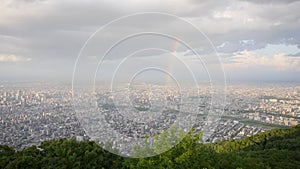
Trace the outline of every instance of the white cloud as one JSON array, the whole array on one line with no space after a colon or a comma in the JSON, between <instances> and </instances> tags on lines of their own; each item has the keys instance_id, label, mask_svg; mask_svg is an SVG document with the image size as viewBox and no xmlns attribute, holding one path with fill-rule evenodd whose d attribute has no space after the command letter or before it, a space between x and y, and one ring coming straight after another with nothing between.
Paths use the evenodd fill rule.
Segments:
<instances>
[{"instance_id":1,"label":"white cloud","mask_svg":"<svg viewBox=\"0 0 300 169\"><path fill-rule=\"evenodd\" d=\"M296 51L287 53L276 46L271 46L272 50L268 50L269 55L254 50L264 48L270 44L281 44L292 45L296 48L300 48L300 34L299 30L300 24L300 13L294 12L300 8L300 1L290 0L283 1L277 0L270 0L262 2L245 0L241 1L227 0L222 1L168 0L164 1L132 0L119 1L115 0L103 0L99 1L93 0L1 0L0 7L0 52L6 54L16 54L14 55L0 55L0 62L26 62L32 58L33 62L17 66L21 74L25 68L31 74L41 73L35 70L37 66L44 65L39 69L54 68L67 79L72 72L74 63L79 50L90 35L101 26L112 20L121 16L138 12L154 11L174 14L189 20L203 31L217 47L218 51L227 56L235 55L225 64L231 68L235 67L242 68L246 72L248 67L267 67L267 69L285 72L299 72L299 59L288 57L289 54L300 53ZM198 53L206 53L206 38L202 41L192 33L187 30L185 25L165 22L162 17L153 19L158 24L141 19L129 24L128 27L120 27L105 34L105 42L113 43L123 32L132 30L139 31L145 28L155 27L158 31L166 30L169 34L177 31L187 36L186 42L196 44L192 48L204 49ZM158 46L158 41L141 44L139 40L131 43L137 47L145 45ZM9 72L15 64L1 64L1 69ZM209 63L216 60L207 55L206 60ZM98 45L97 49L106 50L105 45ZM159 41L161 47L170 46ZM20 57L21 56L30 56L30 58ZM283 76L276 75L276 79ZM240 50L245 52L237 54ZM71 64L58 64L64 62ZM292 77L298 79L299 75ZM116 58L122 57L116 54ZM51 75L56 76L55 72Z\"/></svg>"},{"instance_id":2,"label":"white cloud","mask_svg":"<svg viewBox=\"0 0 300 169\"><path fill-rule=\"evenodd\" d=\"M12 54L10 55L6 55L0 54L0 62L27 62L32 60L32 59L27 57L17 56Z\"/></svg>"},{"instance_id":3,"label":"white cloud","mask_svg":"<svg viewBox=\"0 0 300 169\"><path fill-rule=\"evenodd\" d=\"M285 55L281 53L276 54L272 56L266 56L260 55L254 52L248 51L243 51L239 53L238 53L232 57L226 59L225 67L229 69L250 69L259 67L272 69L278 71L290 71L288 70L295 71L300 71L300 57L290 57Z\"/></svg>"}]
</instances>

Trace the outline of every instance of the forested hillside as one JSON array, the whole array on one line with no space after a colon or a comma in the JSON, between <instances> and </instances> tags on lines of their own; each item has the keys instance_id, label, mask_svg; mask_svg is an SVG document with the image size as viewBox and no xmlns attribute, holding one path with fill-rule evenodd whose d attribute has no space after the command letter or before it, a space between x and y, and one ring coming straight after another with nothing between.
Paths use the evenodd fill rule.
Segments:
<instances>
[{"instance_id":1,"label":"forested hillside","mask_svg":"<svg viewBox=\"0 0 300 169\"><path fill-rule=\"evenodd\" d=\"M62 168L117 168L169 168L171 169L182 168L186 169L191 168L281 168L300 168L300 125L285 129L276 129L272 130L239 140L224 141L212 144L205 144L199 143L199 139L200 135L195 135L190 133L185 137L181 143L177 145L172 149L160 155L147 158L123 158L108 152L92 141L86 141L78 142L74 140L62 139L42 142L39 147L33 146L27 148L20 151L16 151L12 148L7 146L0 146L0 168ZM137 153L143 153L139 149Z\"/></svg>"}]
</instances>

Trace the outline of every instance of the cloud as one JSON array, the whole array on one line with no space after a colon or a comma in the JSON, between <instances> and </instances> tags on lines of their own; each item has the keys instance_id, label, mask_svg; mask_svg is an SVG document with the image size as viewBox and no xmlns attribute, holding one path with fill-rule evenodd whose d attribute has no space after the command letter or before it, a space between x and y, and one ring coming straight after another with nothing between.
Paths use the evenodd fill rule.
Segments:
<instances>
[{"instance_id":1,"label":"cloud","mask_svg":"<svg viewBox=\"0 0 300 169\"><path fill-rule=\"evenodd\" d=\"M27 62L32 60L32 59L27 57L17 56L12 54L8 55L3 55L3 54L1 55L0 53L0 62Z\"/></svg>"},{"instance_id":2,"label":"cloud","mask_svg":"<svg viewBox=\"0 0 300 169\"><path fill-rule=\"evenodd\" d=\"M286 3L281 3L277 5L272 5L262 6L256 3L249 3L245 1L234 2L230 0L202 2L190 1L175 1L169 0L161 2L159 1L139 1L131 0L119 2L115 1L95 1L91 0L85 1L70 1L66 0L58 1L44 1L28 0L18 1L8 1L10 5L0 5L0 9L3 13L0 17L0 33L18 38L22 37L25 42L21 47L33 49L34 53L29 53L30 56L37 57L70 57L75 54L74 49L78 49L91 34L98 28L111 20L130 13L149 11L157 11L171 13L191 20L197 26L205 32L216 45L220 45L225 42L232 44L224 48L225 52L235 52L251 48L252 50L261 48L271 43L279 43L300 44L299 33L300 21L299 23L300 13L290 11L297 11L300 5L296 2L292 4ZM250 39L256 42L250 47L241 45L238 41ZM66 46L67 43L70 48L66 48L58 54L53 52L53 47ZM162 24L157 24L154 26L163 28L167 23L163 22ZM139 29L134 27L118 29L118 32L128 29ZM184 26L177 25L172 29L176 28L184 30ZM115 35L112 31L112 36L107 38L107 42ZM39 3L23 3L25 2L41 2ZM287 40L293 38L293 40Z\"/></svg>"},{"instance_id":3,"label":"cloud","mask_svg":"<svg viewBox=\"0 0 300 169\"><path fill-rule=\"evenodd\" d=\"M300 57L300 52L299 52L295 54L291 54L287 56L296 57Z\"/></svg>"},{"instance_id":4,"label":"cloud","mask_svg":"<svg viewBox=\"0 0 300 169\"><path fill-rule=\"evenodd\" d=\"M238 53L232 57L228 58L227 57L227 61L225 61L225 67L231 69L251 69L264 68L272 69L278 71L300 71L300 58L292 57L287 56L281 53L276 54L270 57L268 56L262 56L250 51L243 51L239 53Z\"/></svg>"},{"instance_id":5,"label":"cloud","mask_svg":"<svg viewBox=\"0 0 300 169\"><path fill-rule=\"evenodd\" d=\"M299 0L240 0L242 1L246 1L251 3L264 4L281 4L288 3L299 2Z\"/></svg>"},{"instance_id":6,"label":"cloud","mask_svg":"<svg viewBox=\"0 0 300 169\"><path fill-rule=\"evenodd\" d=\"M228 56L235 56L237 52L245 51L250 52L265 47L269 44L288 44L300 47L300 13L296 12L300 7L300 2L294 0L280 1L282 0L258 1L252 1L244 0L238 1L230 0L218 1L214 0L208 1L187 0L146 1L127 0L123 1L109 0L87 0L83 1L77 0L5 0L0 2L0 53L13 53L17 56L29 56L34 61L26 63L30 64L27 74L36 73L36 67L42 64L41 69L56 67L57 72L64 74L67 78L72 74L73 64L80 49L89 36L99 28L108 22L121 16L138 12L156 11L174 14L189 20L202 30L213 42L217 46L219 46L218 51L224 53ZM105 34L105 41L111 43L120 38L118 35L131 30L141 30L145 27L154 27L158 30L164 30L171 27L173 29L167 29L168 33L176 32L178 30L186 35L188 43L194 43L193 48L206 50L205 42L199 43L199 38L192 33L186 30L186 26L167 22L160 18L155 18L156 25L142 19L125 27L119 27ZM267 56L254 54L257 62L262 62L266 59L273 64L267 66L278 70L273 62ZM149 46L157 45L162 46L169 46L161 41L155 41L146 43ZM274 56L270 57L279 61L284 61L291 64L287 56L282 55L282 58ZM102 44L95 46L99 49L106 50L106 46ZM131 43L138 47L142 46L140 41L135 41ZM282 70L295 68L287 68L281 64ZM114 57L118 60L122 55ZM61 67L57 66L64 62L68 64L61 64ZM233 57L231 61L238 58ZM22 70L21 65L18 69Z\"/></svg>"}]
</instances>

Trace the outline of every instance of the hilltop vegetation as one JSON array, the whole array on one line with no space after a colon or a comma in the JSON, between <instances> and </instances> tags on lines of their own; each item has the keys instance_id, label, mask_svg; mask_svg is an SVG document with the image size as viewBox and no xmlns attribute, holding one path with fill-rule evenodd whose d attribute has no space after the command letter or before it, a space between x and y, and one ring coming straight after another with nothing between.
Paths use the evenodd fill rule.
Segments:
<instances>
[{"instance_id":1,"label":"hilltop vegetation","mask_svg":"<svg viewBox=\"0 0 300 169\"><path fill-rule=\"evenodd\" d=\"M178 144L172 149L159 155L147 158L143 158L137 159L120 157L109 152L103 149L93 141L87 141L77 142L73 140L64 139L47 141L41 143L40 147L32 146L17 152L13 148L6 146L0 146L0 168L60 168L62 169L73 168L135 168L139 169L156 168L168 168L172 169L181 168L253 168L300 168L300 125L286 129L276 129L238 140L223 141L218 143L210 144L205 144L199 143L199 139L200 135L195 135L190 133L184 138L182 142ZM142 149L138 149L137 153L143 153Z\"/></svg>"}]
</instances>

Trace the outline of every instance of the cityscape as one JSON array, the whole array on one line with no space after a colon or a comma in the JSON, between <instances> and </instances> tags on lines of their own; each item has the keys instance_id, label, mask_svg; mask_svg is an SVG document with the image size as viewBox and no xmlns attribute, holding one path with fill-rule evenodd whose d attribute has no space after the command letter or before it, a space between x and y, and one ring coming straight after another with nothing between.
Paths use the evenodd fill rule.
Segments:
<instances>
[{"instance_id":1,"label":"cityscape","mask_svg":"<svg viewBox=\"0 0 300 169\"><path fill-rule=\"evenodd\" d=\"M165 86L153 85L151 92L137 90L130 93L123 93L124 97L118 92L114 93L119 99L114 99L107 89L97 89L96 109L93 110L92 106L83 113L76 112L78 106L74 105L71 88L68 84L32 83L17 83L19 84L4 83L0 84L0 123L1 127L0 144L12 146L19 150L32 145L38 145L43 141L61 138L70 138L78 141L87 140L93 140L101 142L110 142L114 148L118 149L125 155L131 155L132 146L142 142L146 137L153 136L160 133L174 125L187 133L192 127L197 132L202 131L207 125L208 109L216 109L209 106L210 98L208 86L201 86L204 92L200 95L187 89L181 95L175 90L167 90ZM296 83L288 83L284 84L267 84L262 86L253 84L227 84L226 100L223 112L215 122L213 127L209 130L213 131L204 141L213 143L224 140L238 139L257 134L275 128L285 128L299 124L300 116L300 85ZM131 104L123 100L128 94ZM80 97L83 101L85 97Z\"/></svg>"},{"instance_id":2,"label":"cityscape","mask_svg":"<svg viewBox=\"0 0 300 169\"><path fill-rule=\"evenodd\" d=\"M187 0L125 0L121 1L105 0L1 0L0 9L0 169L80 169L84 168L115 169L253 169L300 169L300 11L300 0L211 0L207 1Z\"/></svg>"}]
</instances>

